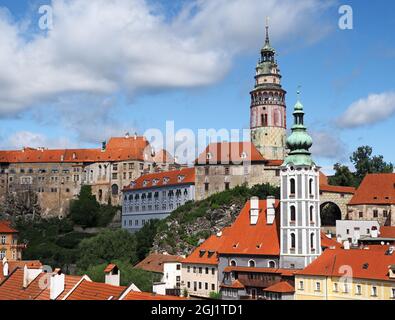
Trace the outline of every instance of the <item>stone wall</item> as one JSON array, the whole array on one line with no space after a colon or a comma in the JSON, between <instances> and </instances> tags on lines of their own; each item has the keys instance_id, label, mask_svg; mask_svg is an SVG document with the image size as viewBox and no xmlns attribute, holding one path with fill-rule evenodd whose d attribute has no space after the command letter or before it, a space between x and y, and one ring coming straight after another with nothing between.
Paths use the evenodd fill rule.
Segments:
<instances>
[{"instance_id":1,"label":"stone wall","mask_svg":"<svg viewBox=\"0 0 395 320\"><path fill-rule=\"evenodd\" d=\"M395 216L394 208L395 210L395 205L349 205L348 208L348 216L350 220L369 220L369 221L373 220L378 221L381 226L390 225L395 227L395 219L394 214Z\"/></svg>"},{"instance_id":2,"label":"stone wall","mask_svg":"<svg viewBox=\"0 0 395 320\"><path fill-rule=\"evenodd\" d=\"M349 202L352 198L353 194L340 193L330 192L321 191L320 194L320 204L322 205L326 203L332 203L336 204L339 208L341 212L342 220L343 220L347 219L347 215L348 211L347 210L347 206Z\"/></svg>"}]
</instances>

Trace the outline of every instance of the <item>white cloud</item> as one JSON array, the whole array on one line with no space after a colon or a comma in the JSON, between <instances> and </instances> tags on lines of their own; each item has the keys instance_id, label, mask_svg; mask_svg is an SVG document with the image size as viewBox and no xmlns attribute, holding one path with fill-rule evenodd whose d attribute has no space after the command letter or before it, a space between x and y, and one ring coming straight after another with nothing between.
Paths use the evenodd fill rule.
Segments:
<instances>
[{"instance_id":1,"label":"white cloud","mask_svg":"<svg viewBox=\"0 0 395 320\"><path fill-rule=\"evenodd\" d=\"M66 138L61 138L51 139L40 133L36 133L27 131L19 131L6 138L2 143L2 147L6 149L12 149L16 150L25 147L29 147L36 148L40 147L51 148L67 148L76 147Z\"/></svg>"},{"instance_id":2,"label":"white cloud","mask_svg":"<svg viewBox=\"0 0 395 320\"><path fill-rule=\"evenodd\" d=\"M380 94L371 94L366 98L361 99L355 102L350 105L342 116L337 121L340 127L346 128L350 128L362 126L379 122L386 119L391 115L395 114L395 92L385 92Z\"/></svg>"},{"instance_id":3,"label":"white cloud","mask_svg":"<svg viewBox=\"0 0 395 320\"><path fill-rule=\"evenodd\" d=\"M319 157L328 159L343 160L345 159L346 151L346 147L342 140L338 137L334 131L330 132L328 131L312 131L311 135L313 139L313 145L311 150L313 157Z\"/></svg>"},{"instance_id":4,"label":"white cloud","mask_svg":"<svg viewBox=\"0 0 395 320\"><path fill-rule=\"evenodd\" d=\"M27 23L14 21L6 14L0 11L0 32L2 39L0 43L0 115L17 114L33 106L56 101L62 96L70 94L86 94L111 95L120 92L132 95L141 91L171 88L184 88L211 84L222 78L229 69L235 54L254 48L263 41L264 17L270 14L273 35L277 43L305 32L305 40L316 38L325 31L325 23L320 22L320 17L327 7L318 0L266 0L193 0L179 13L169 21L163 12L158 11L144 0L53 0L54 28L48 32L25 33ZM34 23L38 23L39 15L29 18Z\"/></svg>"}]
</instances>

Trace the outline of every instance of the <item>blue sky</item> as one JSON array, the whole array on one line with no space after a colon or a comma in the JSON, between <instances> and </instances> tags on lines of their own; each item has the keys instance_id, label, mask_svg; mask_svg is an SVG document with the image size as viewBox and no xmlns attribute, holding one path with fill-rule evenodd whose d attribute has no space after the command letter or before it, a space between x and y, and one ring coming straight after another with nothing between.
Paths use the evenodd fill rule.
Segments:
<instances>
[{"instance_id":1,"label":"blue sky","mask_svg":"<svg viewBox=\"0 0 395 320\"><path fill-rule=\"evenodd\" d=\"M392 0L369 1L365 0L351 1L279 0L275 6L273 1L241 0L184 1L138 0L89 1L79 7L80 0L62 1L0 1L1 13L0 65L2 72L0 82L0 134L3 148L17 148L28 145L97 147L103 139L112 135L136 131L141 134L150 128L165 129L166 120L174 120L176 129L189 128L196 131L201 128L247 128L249 123L249 92L254 86L254 70L264 38L265 15L271 16L271 40L278 53L278 60L283 77L283 87L287 91L288 123L292 122L292 108L295 102L297 86L302 85L302 101L306 110L306 122L315 142L314 155L318 163L328 170L337 161L347 162L350 154L357 146L369 144L388 161L395 162L395 151L393 140L395 129L395 83L392 76L395 66L395 19L393 15L395 4ZM37 8L44 4L51 4L54 9L54 26L51 34L37 28L38 19ZM341 30L338 26L340 5L349 4L353 10L353 30ZM119 30L119 25L127 18L128 9L136 18L126 27ZM96 25L95 10L99 10L101 16Z\"/></svg>"}]
</instances>

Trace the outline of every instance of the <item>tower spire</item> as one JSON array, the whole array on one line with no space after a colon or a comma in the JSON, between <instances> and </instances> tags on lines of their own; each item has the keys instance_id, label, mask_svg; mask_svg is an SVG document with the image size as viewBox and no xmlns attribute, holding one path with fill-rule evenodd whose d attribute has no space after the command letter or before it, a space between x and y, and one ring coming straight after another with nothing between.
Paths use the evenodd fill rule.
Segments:
<instances>
[{"instance_id":1,"label":"tower spire","mask_svg":"<svg viewBox=\"0 0 395 320\"><path fill-rule=\"evenodd\" d=\"M266 17L266 27L265 25L266 30L266 34L265 45L270 46L269 30L269 17Z\"/></svg>"}]
</instances>

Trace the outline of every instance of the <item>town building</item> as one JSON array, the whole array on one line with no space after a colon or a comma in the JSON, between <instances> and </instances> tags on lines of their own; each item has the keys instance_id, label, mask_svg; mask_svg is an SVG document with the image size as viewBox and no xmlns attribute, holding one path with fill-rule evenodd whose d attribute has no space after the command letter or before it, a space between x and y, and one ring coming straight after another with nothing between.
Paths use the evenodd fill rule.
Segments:
<instances>
[{"instance_id":1,"label":"town building","mask_svg":"<svg viewBox=\"0 0 395 320\"><path fill-rule=\"evenodd\" d=\"M151 220L166 218L176 209L187 202L195 199L195 168L182 168L184 169L141 175L141 177L131 183L122 190L123 195L122 214L122 228L135 233Z\"/></svg>"},{"instance_id":2,"label":"town building","mask_svg":"<svg viewBox=\"0 0 395 320\"><path fill-rule=\"evenodd\" d=\"M0 221L0 261L5 258L9 260L22 260L22 252L26 245L18 243L18 231L11 227L11 223L8 221Z\"/></svg>"},{"instance_id":3,"label":"town building","mask_svg":"<svg viewBox=\"0 0 395 320\"><path fill-rule=\"evenodd\" d=\"M10 193L21 194L28 191L32 191L38 195L38 201L42 211L42 216L47 217L56 216L61 218L67 215L70 201L78 195L82 185L88 185L92 186L92 192L100 203L117 205L121 204L121 189L145 173L161 170L168 170L175 166L172 157L164 150L155 151L144 137L134 136L128 134L124 137L113 137L107 143L103 143L102 148L92 149L65 149L53 150L42 148L35 149L26 147L21 150L5 151L0 151L0 201L4 201Z\"/></svg>"},{"instance_id":4,"label":"town building","mask_svg":"<svg viewBox=\"0 0 395 320\"><path fill-rule=\"evenodd\" d=\"M161 275L162 277L160 282L154 282L152 292L161 295L166 295L179 296L182 294L181 289L182 264L184 257L166 254L160 254L154 253L149 255L143 260L133 267L147 271L156 273Z\"/></svg>"},{"instance_id":5,"label":"town building","mask_svg":"<svg viewBox=\"0 0 395 320\"><path fill-rule=\"evenodd\" d=\"M376 233L376 239L378 236L378 231L380 227L378 221L370 220L365 221L363 220L337 220L336 223L336 233L337 241L340 242L348 241L351 244L358 245L360 238L373 237L374 233Z\"/></svg>"},{"instance_id":6,"label":"town building","mask_svg":"<svg viewBox=\"0 0 395 320\"><path fill-rule=\"evenodd\" d=\"M220 290L219 285L220 272L218 271L219 259L218 252L226 238L227 228L224 229L224 230L215 235L211 236L194 250L188 257L183 260L182 265L182 280L181 285L183 294L186 291L190 297L209 298L213 294L218 294Z\"/></svg>"},{"instance_id":7,"label":"town building","mask_svg":"<svg viewBox=\"0 0 395 320\"><path fill-rule=\"evenodd\" d=\"M395 226L395 173L388 173L386 174L367 174L351 200L348 204L348 219L353 220L374 220L379 222L381 226Z\"/></svg>"},{"instance_id":8,"label":"town building","mask_svg":"<svg viewBox=\"0 0 395 320\"><path fill-rule=\"evenodd\" d=\"M352 249L348 250L340 249L327 249L322 255L303 270L296 273L295 278L295 300L388 300L395 299L395 258L394 247L384 246L371 246L363 249Z\"/></svg>"}]
</instances>

